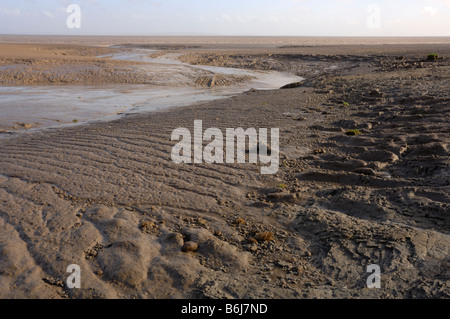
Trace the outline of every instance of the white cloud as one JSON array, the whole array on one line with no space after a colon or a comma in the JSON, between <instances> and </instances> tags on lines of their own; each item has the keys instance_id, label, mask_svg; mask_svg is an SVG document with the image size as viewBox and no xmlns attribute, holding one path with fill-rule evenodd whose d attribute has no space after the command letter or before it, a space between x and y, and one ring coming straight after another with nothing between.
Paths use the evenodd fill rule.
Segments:
<instances>
[{"instance_id":1,"label":"white cloud","mask_svg":"<svg viewBox=\"0 0 450 319\"><path fill-rule=\"evenodd\" d=\"M223 14L221 15L221 19L222 19L226 21L232 21L232 19L229 15Z\"/></svg>"},{"instance_id":2,"label":"white cloud","mask_svg":"<svg viewBox=\"0 0 450 319\"><path fill-rule=\"evenodd\" d=\"M349 17L345 18L345 21L350 25L357 25L359 23L358 19L352 18L347 18Z\"/></svg>"},{"instance_id":3,"label":"white cloud","mask_svg":"<svg viewBox=\"0 0 450 319\"><path fill-rule=\"evenodd\" d=\"M0 7L0 13L3 14L13 16L19 16L21 15L21 11L20 10L16 8L17 9L11 9L1 6Z\"/></svg>"},{"instance_id":4,"label":"white cloud","mask_svg":"<svg viewBox=\"0 0 450 319\"><path fill-rule=\"evenodd\" d=\"M435 0L433 1L438 2L442 4L450 7L450 0Z\"/></svg>"},{"instance_id":5,"label":"white cloud","mask_svg":"<svg viewBox=\"0 0 450 319\"><path fill-rule=\"evenodd\" d=\"M43 14L49 18L53 19L55 18L54 14L48 11L43 11Z\"/></svg>"},{"instance_id":6,"label":"white cloud","mask_svg":"<svg viewBox=\"0 0 450 319\"><path fill-rule=\"evenodd\" d=\"M428 15L432 17L437 15L438 14L438 10L432 7L430 7L428 6L423 9L422 13Z\"/></svg>"},{"instance_id":7,"label":"white cloud","mask_svg":"<svg viewBox=\"0 0 450 319\"><path fill-rule=\"evenodd\" d=\"M309 7L301 6L296 6L295 9L296 11L301 12L310 12L310 11Z\"/></svg>"}]
</instances>

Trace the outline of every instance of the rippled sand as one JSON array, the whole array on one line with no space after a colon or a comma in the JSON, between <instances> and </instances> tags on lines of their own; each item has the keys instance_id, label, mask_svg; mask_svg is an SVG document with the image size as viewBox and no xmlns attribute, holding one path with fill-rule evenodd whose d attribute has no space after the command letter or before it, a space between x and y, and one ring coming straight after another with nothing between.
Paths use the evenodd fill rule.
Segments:
<instances>
[{"instance_id":1,"label":"rippled sand","mask_svg":"<svg viewBox=\"0 0 450 319\"><path fill-rule=\"evenodd\" d=\"M316 48L313 56L307 48L261 50L194 51L185 53L202 64L218 65L220 60L206 58L223 56L223 66L261 69L268 65L274 70L285 70L307 78L299 87L285 90L252 90L231 98L145 114L137 114L112 121L10 136L0 140L0 295L4 298L306 298L450 298L449 180L450 46L432 44L420 46L376 46L360 52L345 46ZM192 128L194 120L203 120L204 128L280 128L281 168L275 176L261 176L258 164L214 165L175 165L171 159L171 132L178 127ZM82 290L69 290L65 284L67 265L79 264L82 271ZM381 289L368 289L366 283L370 263L381 266ZM435 52L444 58L436 62L425 61L428 52ZM348 131L359 129L359 135L351 136Z\"/></svg>"}]
</instances>

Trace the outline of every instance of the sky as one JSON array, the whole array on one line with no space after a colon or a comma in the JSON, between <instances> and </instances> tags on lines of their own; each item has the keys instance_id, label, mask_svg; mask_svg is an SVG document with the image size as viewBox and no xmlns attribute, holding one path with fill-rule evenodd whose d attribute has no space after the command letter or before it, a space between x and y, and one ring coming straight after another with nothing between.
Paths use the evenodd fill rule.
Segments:
<instances>
[{"instance_id":1,"label":"sky","mask_svg":"<svg viewBox=\"0 0 450 319\"><path fill-rule=\"evenodd\" d=\"M450 0L223 0L219 1L215 0L0 0L0 34L80 35L199 35L238 36L450 36ZM78 4L79 14L77 10L66 11L71 4Z\"/></svg>"}]
</instances>

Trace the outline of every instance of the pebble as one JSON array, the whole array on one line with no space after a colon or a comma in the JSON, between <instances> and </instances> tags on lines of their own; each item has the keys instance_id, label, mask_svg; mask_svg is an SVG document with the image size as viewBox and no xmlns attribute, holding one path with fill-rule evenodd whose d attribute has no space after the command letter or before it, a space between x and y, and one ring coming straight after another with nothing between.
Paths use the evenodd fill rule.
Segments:
<instances>
[{"instance_id":1,"label":"pebble","mask_svg":"<svg viewBox=\"0 0 450 319\"><path fill-rule=\"evenodd\" d=\"M194 252L198 250L199 246L197 243L191 241L187 241L182 248L182 252Z\"/></svg>"}]
</instances>

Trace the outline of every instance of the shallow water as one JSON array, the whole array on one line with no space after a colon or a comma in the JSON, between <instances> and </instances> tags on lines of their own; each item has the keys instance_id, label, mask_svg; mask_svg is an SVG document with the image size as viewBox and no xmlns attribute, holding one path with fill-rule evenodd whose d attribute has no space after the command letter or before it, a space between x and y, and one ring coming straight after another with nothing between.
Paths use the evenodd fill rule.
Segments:
<instances>
[{"instance_id":1,"label":"shallow water","mask_svg":"<svg viewBox=\"0 0 450 319\"><path fill-rule=\"evenodd\" d=\"M157 80L153 85L115 85L93 86L69 86L65 85L55 86L0 87L0 129L9 130L19 132L24 129L23 123L32 124L33 130L68 125L76 125L95 120L110 120L115 119L124 114L129 114L159 110L171 107L188 105L197 102L218 99L244 92L252 88L259 89L276 89L286 84L298 81L303 79L288 73L255 71L209 66L196 66L183 63L177 59L179 54L169 54L155 58L149 56L158 51L137 49L116 54L111 58L124 60L146 62L147 64L139 65L140 70L154 75ZM211 75L216 74L222 74L244 76L251 76L255 80L227 87L199 88L192 85L192 78L206 72Z\"/></svg>"}]
</instances>

